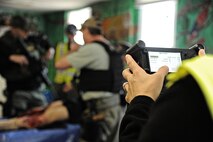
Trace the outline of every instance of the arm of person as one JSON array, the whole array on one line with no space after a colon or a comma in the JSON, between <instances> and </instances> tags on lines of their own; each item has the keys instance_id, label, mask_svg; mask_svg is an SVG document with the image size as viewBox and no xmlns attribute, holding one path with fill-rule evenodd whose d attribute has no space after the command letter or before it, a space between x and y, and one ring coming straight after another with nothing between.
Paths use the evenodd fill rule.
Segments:
<instances>
[{"instance_id":1,"label":"arm of person","mask_svg":"<svg viewBox=\"0 0 213 142\"><path fill-rule=\"evenodd\" d=\"M42 120L43 118L43 122L46 124L44 125L48 124L58 121L68 120L67 119L69 118L69 114L67 108L61 104L60 106L56 107L51 107L47 109L41 117Z\"/></svg>"},{"instance_id":2,"label":"arm of person","mask_svg":"<svg viewBox=\"0 0 213 142\"><path fill-rule=\"evenodd\" d=\"M38 127L46 125L59 121L64 121L64 120L72 123L76 123L78 124L80 123L81 115L81 111L79 102L65 101L56 101L52 103L48 106L44 112L38 115L32 116L34 115L29 116L27 123L28 123L28 127L31 128Z\"/></svg>"},{"instance_id":3,"label":"arm of person","mask_svg":"<svg viewBox=\"0 0 213 142\"><path fill-rule=\"evenodd\" d=\"M180 140L184 137L192 136L190 137L193 138L195 133L198 132L197 125L201 119L207 118L206 124L202 124L198 127L202 129L205 128L210 129L212 128L207 128L210 124L212 120L208 120L208 113L200 111L198 113L199 108L204 108L201 110L206 110L204 101L200 98L196 98L196 94L200 97L199 87L195 87L196 85L191 82L191 80L182 82L175 86L181 86L175 88L164 96L158 97L160 93L158 89L163 86L159 83L161 83L162 79L154 75L148 75L141 70L131 57L126 57L128 66L129 66L131 71L128 69L124 70L123 75L128 82L124 84L124 88L127 92L126 100L129 104L126 111L121 123L120 131L119 136L120 141L124 142L133 141L157 141L161 140L163 141L171 139L171 142L175 138ZM189 91L192 87L196 88L190 94L192 95L187 94L186 87ZM205 51L200 49L199 53L199 57L205 55ZM205 135L208 137L211 135L208 133L199 131L199 133ZM163 71L163 78L167 71L161 68L158 72ZM177 137L177 133L181 136L182 137ZM157 99L156 103L153 102ZM158 80L155 79L159 78ZM155 89L151 88L154 87Z\"/></svg>"},{"instance_id":4,"label":"arm of person","mask_svg":"<svg viewBox=\"0 0 213 142\"><path fill-rule=\"evenodd\" d=\"M67 56L65 56L63 57L57 61L55 63L55 68L60 69L65 69L69 67L73 67L72 66L69 61L68 62Z\"/></svg>"},{"instance_id":5,"label":"arm of person","mask_svg":"<svg viewBox=\"0 0 213 142\"><path fill-rule=\"evenodd\" d=\"M26 56L23 55L13 54L9 56L9 60L15 63L22 65L28 65L29 63L28 58L27 60Z\"/></svg>"},{"instance_id":6,"label":"arm of person","mask_svg":"<svg viewBox=\"0 0 213 142\"><path fill-rule=\"evenodd\" d=\"M6 66L12 62L15 63L22 65L24 64L28 64L28 62L27 58L23 55L18 54L14 53L14 52L10 47L8 44L9 43L6 43L0 39L0 46L1 44L0 53L0 63L2 66Z\"/></svg>"},{"instance_id":7,"label":"arm of person","mask_svg":"<svg viewBox=\"0 0 213 142\"><path fill-rule=\"evenodd\" d=\"M19 118L15 117L16 118L5 119L1 119L0 122L0 131L9 130L15 130L21 128L28 127L27 123L25 123L27 119L25 118L27 117L23 117Z\"/></svg>"},{"instance_id":8,"label":"arm of person","mask_svg":"<svg viewBox=\"0 0 213 142\"><path fill-rule=\"evenodd\" d=\"M212 121L209 110L207 106L203 95L200 89L195 80L191 76L187 76L187 77L179 81L170 88L167 93L163 94L154 102L149 101L148 97L142 96L138 96L133 99L129 105L125 114L122 121L120 129L120 142L141 142L178 141L212 141L213 137L212 136L213 129L212 128Z\"/></svg>"},{"instance_id":9,"label":"arm of person","mask_svg":"<svg viewBox=\"0 0 213 142\"><path fill-rule=\"evenodd\" d=\"M52 103L51 103L44 111L39 114L31 115L29 115L26 123L28 123L28 127L31 128L39 127L42 126L50 124L54 122L66 120L69 118L69 113L66 107L64 106L62 101L56 101Z\"/></svg>"},{"instance_id":10,"label":"arm of person","mask_svg":"<svg viewBox=\"0 0 213 142\"><path fill-rule=\"evenodd\" d=\"M54 102L47 107L45 111L42 111L40 108L40 112L39 114L39 110L34 114L28 115L30 114L21 117L17 117L9 119L1 120L0 121L0 130L12 130L22 128L33 128L50 124L57 121L60 121L68 119L69 116L68 111L64 105L63 107L63 102L59 101L55 101L57 102Z\"/></svg>"},{"instance_id":11,"label":"arm of person","mask_svg":"<svg viewBox=\"0 0 213 142\"><path fill-rule=\"evenodd\" d=\"M135 141L137 140L139 136L141 131L143 130L143 126L146 124L149 117L149 113L152 105L159 95L163 85L164 78L168 72L168 67L165 66L159 69L159 71L154 74L151 75L146 73L134 60L130 55L126 55L126 60L129 67L123 71L123 76L128 82L129 83L124 83L124 89L127 93L125 98L129 105L125 114L122 121L120 129L120 139L122 142L129 141Z\"/></svg>"},{"instance_id":12,"label":"arm of person","mask_svg":"<svg viewBox=\"0 0 213 142\"><path fill-rule=\"evenodd\" d=\"M47 125L58 121L61 121L69 119L69 114L68 110L62 101L56 101L52 103L45 109L39 107L34 109L31 113L25 114L24 116L12 118L10 119L0 120L0 130L12 130L22 128L34 128Z\"/></svg>"},{"instance_id":13,"label":"arm of person","mask_svg":"<svg viewBox=\"0 0 213 142\"><path fill-rule=\"evenodd\" d=\"M127 109L121 123L120 128L119 135L120 141L125 142L136 141L139 139L140 133L147 121L148 120L151 107L154 102L152 99L146 96L136 96L127 107Z\"/></svg>"}]
</instances>

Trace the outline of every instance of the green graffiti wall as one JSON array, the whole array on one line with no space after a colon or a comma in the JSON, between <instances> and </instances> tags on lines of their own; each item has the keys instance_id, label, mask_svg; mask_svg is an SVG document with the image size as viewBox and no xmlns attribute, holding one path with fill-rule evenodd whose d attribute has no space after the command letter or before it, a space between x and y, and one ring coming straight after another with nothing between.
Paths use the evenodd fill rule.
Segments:
<instances>
[{"instance_id":1,"label":"green graffiti wall","mask_svg":"<svg viewBox=\"0 0 213 142\"><path fill-rule=\"evenodd\" d=\"M184 0L180 0L178 1L177 14L177 21L176 46L181 48L185 48L190 46L195 43L201 43L205 45L206 47L207 53L213 53L213 5L213 1L211 0Z\"/></svg>"}]
</instances>

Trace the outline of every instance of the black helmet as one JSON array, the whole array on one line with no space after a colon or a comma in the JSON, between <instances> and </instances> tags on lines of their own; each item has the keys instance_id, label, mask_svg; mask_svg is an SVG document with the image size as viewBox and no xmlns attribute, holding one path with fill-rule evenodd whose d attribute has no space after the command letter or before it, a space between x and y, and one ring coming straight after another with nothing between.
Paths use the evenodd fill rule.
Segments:
<instances>
[{"instance_id":1,"label":"black helmet","mask_svg":"<svg viewBox=\"0 0 213 142\"><path fill-rule=\"evenodd\" d=\"M65 31L68 35L69 34L75 35L77 30L76 26L72 24L68 25L67 26Z\"/></svg>"}]
</instances>

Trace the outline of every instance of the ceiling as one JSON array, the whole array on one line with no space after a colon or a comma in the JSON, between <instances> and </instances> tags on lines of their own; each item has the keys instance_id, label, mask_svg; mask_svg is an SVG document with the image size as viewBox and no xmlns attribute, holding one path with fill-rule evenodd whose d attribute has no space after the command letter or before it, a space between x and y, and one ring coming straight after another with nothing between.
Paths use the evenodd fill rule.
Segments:
<instances>
[{"instance_id":1,"label":"ceiling","mask_svg":"<svg viewBox=\"0 0 213 142\"><path fill-rule=\"evenodd\" d=\"M81 8L97 2L106 1L108 0L0 0L0 9L13 9L29 11L47 12L54 11L58 11L76 9Z\"/></svg>"},{"instance_id":2,"label":"ceiling","mask_svg":"<svg viewBox=\"0 0 213 142\"><path fill-rule=\"evenodd\" d=\"M96 2L110 1L108 0L0 0L0 12L5 10L18 10L27 11L40 12L44 12L59 11L76 9L85 7L91 4L98 3ZM163 1L167 1L165 0L135 0L135 4L138 5L156 2Z\"/></svg>"}]
</instances>

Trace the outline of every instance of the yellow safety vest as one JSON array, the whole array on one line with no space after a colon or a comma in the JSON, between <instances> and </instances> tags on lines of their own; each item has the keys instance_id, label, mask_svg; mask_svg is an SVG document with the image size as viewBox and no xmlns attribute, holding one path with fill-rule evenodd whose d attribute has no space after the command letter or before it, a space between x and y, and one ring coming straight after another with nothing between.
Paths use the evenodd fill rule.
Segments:
<instances>
[{"instance_id":1,"label":"yellow safety vest","mask_svg":"<svg viewBox=\"0 0 213 142\"><path fill-rule=\"evenodd\" d=\"M70 84L73 79L74 76L77 72L78 71L74 68L67 68L69 69L57 70L56 71L56 76L55 74L54 82L57 83L62 84L60 83ZM59 43L56 47L55 58L55 62L58 61L58 60L69 52L68 45L68 43Z\"/></svg>"},{"instance_id":2,"label":"yellow safety vest","mask_svg":"<svg viewBox=\"0 0 213 142\"><path fill-rule=\"evenodd\" d=\"M204 95L205 99L210 111L212 117L213 119L213 55L205 55L207 56L199 57L195 57L191 59L183 61L182 65L179 68L177 72L173 73L172 73L167 76L168 82L165 86L169 87L177 81L182 78L188 75L188 74L192 75L200 87Z\"/></svg>"}]
</instances>

